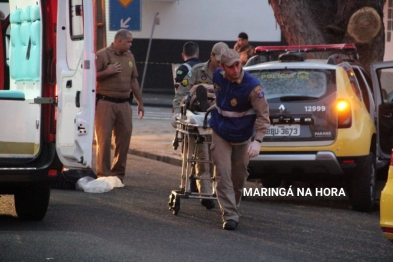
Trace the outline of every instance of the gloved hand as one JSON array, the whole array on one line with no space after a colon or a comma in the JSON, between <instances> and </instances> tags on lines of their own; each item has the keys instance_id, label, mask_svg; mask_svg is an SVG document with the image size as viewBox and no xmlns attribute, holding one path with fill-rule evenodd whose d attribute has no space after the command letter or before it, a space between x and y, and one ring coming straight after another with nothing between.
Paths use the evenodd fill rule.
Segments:
<instances>
[{"instance_id":1,"label":"gloved hand","mask_svg":"<svg viewBox=\"0 0 393 262\"><path fill-rule=\"evenodd\" d=\"M260 151L261 143L257 141L254 140L254 141L250 143L248 150L248 154L250 158L252 158L258 155L259 155Z\"/></svg>"},{"instance_id":2,"label":"gloved hand","mask_svg":"<svg viewBox=\"0 0 393 262\"><path fill-rule=\"evenodd\" d=\"M180 117L180 113L175 113L172 115L171 122L172 125L175 129L177 126L176 122Z\"/></svg>"}]
</instances>

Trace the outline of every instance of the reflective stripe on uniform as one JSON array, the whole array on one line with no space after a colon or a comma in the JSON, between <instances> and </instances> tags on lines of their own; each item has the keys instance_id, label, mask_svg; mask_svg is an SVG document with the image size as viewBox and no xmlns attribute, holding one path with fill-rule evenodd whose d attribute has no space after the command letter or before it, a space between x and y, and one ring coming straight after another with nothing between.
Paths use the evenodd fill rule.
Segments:
<instances>
[{"instance_id":1,"label":"reflective stripe on uniform","mask_svg":"<svg viewBox=\"0 0 393 262\"><path fill-rule=\"evenodd\" d=\"M229 111L223 110L216 105L217 112L223 116L228 117L243 117L247 115L252 115L256 114L254 110L252 108L246 111L242 112Z\"/></svg>"}]
</instances>

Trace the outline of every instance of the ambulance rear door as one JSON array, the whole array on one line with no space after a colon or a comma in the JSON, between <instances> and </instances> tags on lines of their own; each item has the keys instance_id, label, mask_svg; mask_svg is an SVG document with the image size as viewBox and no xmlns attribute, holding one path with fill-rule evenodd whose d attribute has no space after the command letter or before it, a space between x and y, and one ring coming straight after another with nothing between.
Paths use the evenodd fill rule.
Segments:
<instances>
[{"instance_id":1,"label":"ambulance rear door","mask_svg":"<svg viewBox=\"0 0 393 262\"><path fill-rule=\"evenodd\" d=\"M92 165L92 149L94 129L95 96L96 82L95 57L95 45L94 0L58 0L57 39L57 92L58 96L57 107L57 116L56 147L58 155L65 167L70 168L90 168Z\"/></svg>"}]
</instances>

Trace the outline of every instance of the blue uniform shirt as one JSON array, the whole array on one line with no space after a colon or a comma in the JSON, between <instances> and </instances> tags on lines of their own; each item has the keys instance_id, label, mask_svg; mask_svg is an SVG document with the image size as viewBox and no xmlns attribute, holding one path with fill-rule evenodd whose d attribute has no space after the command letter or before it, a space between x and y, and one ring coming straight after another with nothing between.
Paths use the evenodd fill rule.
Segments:
<instances>
[{"instance_id":1,"label":"blue uniform shirt","mask_svg":"<svg viewBox=\"0 0 393 262\"><path fill-rule=\"evenodd\" d=\"M253 92L254 88L260 85L259 81L253 77L247 72L244 71L244 74L242 78L235 82L229 82L222 73L224 71L220 68L215 71L213 77L213 81L216 97L216 109L211 114L209 122L210 127L220 136L229 142L239 143L247 141L253 135L256 116L249 98L250 93Z\"/></svg>"}]
</instances>

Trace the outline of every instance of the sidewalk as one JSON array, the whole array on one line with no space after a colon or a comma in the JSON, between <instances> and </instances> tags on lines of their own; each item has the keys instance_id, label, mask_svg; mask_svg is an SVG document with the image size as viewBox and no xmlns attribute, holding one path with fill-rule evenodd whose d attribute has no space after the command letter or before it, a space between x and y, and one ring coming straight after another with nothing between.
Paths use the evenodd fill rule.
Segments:
<instances>
[{"instance_id":1,"label":"sidewalk","mask_svg":"<svg viewBox=\"0 0 393 262\"><path fill-rule=\"evenodd\" d=\"M180 146L175 151L172 144L175 134L175 130L170 123L170 113L172 110L172 103L174 95L170 94L144 93L143 94L144 107L161 107L163 111L167 112L168 121L149 121L145 120L139 121L133 117L133 125L134 127L129 150L129 154L133 154L139 156L176 165L181 166L182 162L181 157L181 150ZM133 106L137 104L133 101Z\"/></svg>"},{"instance_id":2,"label":"sidewalk","mask_svg":"<svg viewBox=\"0 0 393 262\"><path fill-rule=\"evenodd\" d=\"M181 157L181 150L180 145L175 151L172 145L173 140L175 135L175 129L169 124L168 130L160 130L160 133L145 133L140 132L146 130L137 125L142 121L134 121L134 127L135 132L132 136L130 146L128 153L131 154L151 159L156 160L175 165L181 166L182 162ZM142 131L137 132L138 129Z\"/></svg>"},{"instance_id":3,"label":"sidewalk","mask_svg":"<svg viewBox=\"0 0 393 262\"><path fill-rule=\"evenodd\" d=\"M174 98L174 94L163 93L159 93L153 92L155 93L143 93L142 96L143 98L144 106L156 106L161 107L172 108L172 102ZM132 105L137 105L135 98L132 103Z\"/></svg>"}]
</instances>

